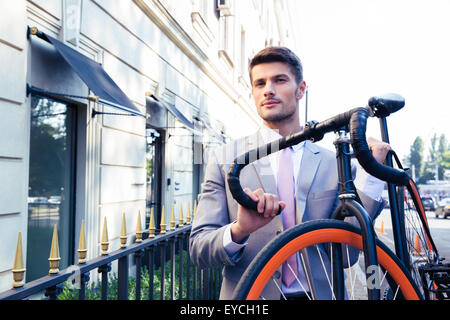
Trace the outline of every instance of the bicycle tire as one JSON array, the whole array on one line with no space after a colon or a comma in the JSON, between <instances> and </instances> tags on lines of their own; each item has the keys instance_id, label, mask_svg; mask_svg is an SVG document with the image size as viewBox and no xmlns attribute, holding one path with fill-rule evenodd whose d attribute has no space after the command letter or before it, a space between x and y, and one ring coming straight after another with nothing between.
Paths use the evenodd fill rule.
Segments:
<instances>
[{"instance_id":1,"label":"bicycle tire","mask_svg":"<svg viewBox=\"0 0 450 320\"><path fill-rule=\"evenodd\" d=\"M358 228L346 222L330 219L309 221L293 227L287 230L271 241L260 251L252 262L247 268L237 285L233 295L233 299L240 300L253 300L257 299L274 273L289 256L311 245L319 245L325 243L336 243L345 245L349 245L362 251L362 238ZM405 299L412 300L417 300L422 299L420 292L411 278L408 272L403 265L391 250L377 238L376 248L380 266L389 273L390 277L398 284Z\"/></svg>"},{"instance_id":2,"label":"bicycle tire","mask_svg":"<svg viewBox=\"0 0 450 320\"><path fill-rule=\"evenodd\" d=\"M404 186L396 186L395 191L397 195L399 213L401 216L402 228L405 232L405 243L408 261L405 263L410 271L411 276L426 300L434 300L440 298L439 294L435 295L435 290L437 286L435 282L430 280L430 276L423 272L423 267L435 265L439 265L440 257L429 227L428 220L418 189L413 179L409 179L408 183ZM403 166L395 152L391 150L398 168L404 170Z\"/></svg>"},{"instance_id":3,"label":"bicycle tire","mask_svg":"<svg viewBox=\"0 0 450 320\"><path fill-rule=\"evenodd\" d=\"M415 283L427 300L433 300L438 298L433 292L435 288L435 284L426 277L424 278L420 271L421 267L428 265L436 265L439 261L439 255L430 230L426 213L418 190L412 179L406 187L398 187L399 201L402 200L403 204L400 208L403 214L407 251L409 255L409 267L412 278ZM413 206L407 203L409 198L413 202Z\"/></svg>"}]
</instances>

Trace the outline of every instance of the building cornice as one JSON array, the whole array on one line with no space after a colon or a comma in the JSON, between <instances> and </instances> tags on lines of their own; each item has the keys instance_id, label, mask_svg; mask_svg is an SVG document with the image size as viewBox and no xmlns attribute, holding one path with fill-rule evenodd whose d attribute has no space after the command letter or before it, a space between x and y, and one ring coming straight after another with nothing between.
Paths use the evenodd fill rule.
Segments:
<instances>
[{"instance_id":1,"label":"building cornice","mask_svg":"<svg viewBox=\"0 0 450 320\"><path fill-rule=\"evenodd\" d=\"M213 64L209 58L203 51L170 14L158 0L133 0L136 4L178 48L196 64L214 83L220 89L256 123L258 123L258 119L255 113L252 113L250 105L246 101L220 70Z\"/></svg>"}]
</instances>

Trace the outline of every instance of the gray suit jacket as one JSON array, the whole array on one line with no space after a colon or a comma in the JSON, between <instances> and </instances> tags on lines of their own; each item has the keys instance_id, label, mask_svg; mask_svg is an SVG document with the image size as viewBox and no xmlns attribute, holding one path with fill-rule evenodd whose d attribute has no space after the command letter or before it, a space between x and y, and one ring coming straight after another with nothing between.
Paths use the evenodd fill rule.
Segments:
<instances>
[{"instance_id":1,"label":"gray suit jacket","mask_svg":"<svg viewBox=\"0 0 450 320\"><path fill-rule=\"evenodd\" d=\"M251 234L247 245L237 261L230 259L223 246L224 231L227 225L233 222L237 219L238 204L232 197L226 181L226 177L230 165L237 155L263 144L260 133L256 132L252 135L235 141L220 147L211 152L206 168L205 177L201 193L198 198L198 204L190 237L190 255L193 262L200 268L223 266L223 281L219 299L230 299L236 285L246 268L262 248L272 239L284 230L280 216L274 218L270 223ZM296 219L297 223L314 219L330 218L338 203L338 187L337 166L335 153L307 141L302 158L298 181L296 196ZM268 157L264 157L245 167L241 172L240 179L242 187L248 187L251 191L261 187L267 193L277 194L277 188ZM384 203L373 200L362 192L358 192L366 210L374 218L380 213ZM274 283L270 281L264 290L262 295L267 299L279 299L280 295ZM315 264L320 263L315 255L308 252L309 261L313 270ZM313 272L313 278L326 281L325 276ZM321 293L319 283L318 294L319 298L326 299L332 298ZM279 284L281 288L281 276L277 276ZM324 281L323 286L329 286ZM280 269L278 275L282 274Z\"/></svg>"}]
</instances>

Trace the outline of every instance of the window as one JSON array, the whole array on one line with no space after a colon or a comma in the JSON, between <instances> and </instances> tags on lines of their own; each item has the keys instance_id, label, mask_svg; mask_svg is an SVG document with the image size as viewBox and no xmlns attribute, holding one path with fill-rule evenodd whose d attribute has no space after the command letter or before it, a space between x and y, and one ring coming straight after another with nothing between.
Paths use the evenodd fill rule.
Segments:
<instances>
[{"instance_id":1,"label":"window","mask_svg":"<svg viewBox=\"0 0 450 320\"><path fill-rule=\"evenodd\" d=\"M48 274L49 268L47 249L49 254L54 224L57 225L60 254L60 270L73 264L74 248L73 226L75 195L75 163L76 129L76 107L70 104L47 98L31 95L30 157L29 177L28 222L26 281L28 282Z\"/></svg>"},{"instance_id":2,"label":"window","mask_svg":"<svg viewBox=\"0 0 450 320\"><path fill-rule=\"evenodd\" d=\"M147 184L146 197L146 228L148 228L150 219L151 209L153 208L154 212L155 222L156 229L160 224L162 195L161 196L162 166L162 142L164 138L164 131L159 131L153 128L147 127L146 132L146 180Z\"/></svg>"}]
</instances>

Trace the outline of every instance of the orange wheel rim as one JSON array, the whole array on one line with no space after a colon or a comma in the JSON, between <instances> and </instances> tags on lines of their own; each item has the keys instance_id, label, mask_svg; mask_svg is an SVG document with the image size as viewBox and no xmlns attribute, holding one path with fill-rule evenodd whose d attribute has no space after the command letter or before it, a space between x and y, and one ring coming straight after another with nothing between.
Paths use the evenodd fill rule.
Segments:
<instances>
[{"instance_id":1,"label":"orange wheel rim","mask_svg":"<svg viewBox=\"0 0 450 320\"><path fill-rule=\"evenodd\" d=\"M350 245L362 251L362 237L356 233L345 230L331 228L312 231L295 238L289 242L270 259L261 271L251 287L246 299L249 300L254 300L258 299L266 284L272 275L282 264L286 259L300 250L315 244L330 242L335 242ZM407 300L419 300L419 297L408 279L398 265L394 262L390 256L377 246L377 254L379 263L389 272L391 276L400 287L400 289Z\"/></svg>"}]
</instances>

